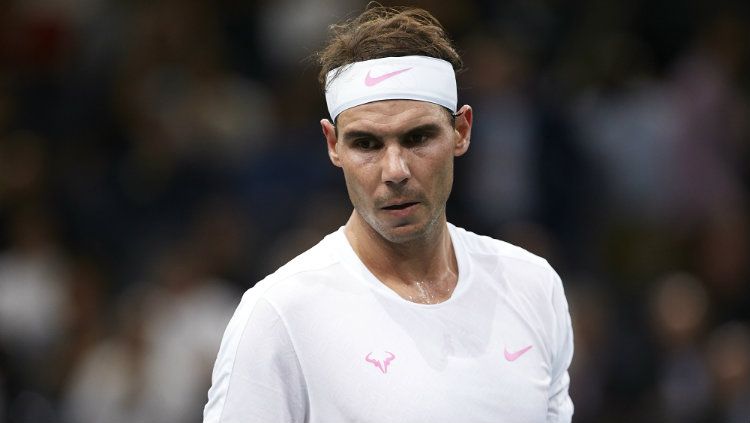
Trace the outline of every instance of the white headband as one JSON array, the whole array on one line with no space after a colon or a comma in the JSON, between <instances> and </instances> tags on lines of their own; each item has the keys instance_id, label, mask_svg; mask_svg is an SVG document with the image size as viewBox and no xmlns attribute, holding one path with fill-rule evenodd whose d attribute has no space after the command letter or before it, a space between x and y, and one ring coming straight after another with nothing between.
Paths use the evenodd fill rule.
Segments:
<instances>
[{"instance_id":1,"label":"white headband","mask_svg":"<svg viewBox=\"0 0 750 423\"><path fill-rule=\"evenodd\" d=\"M451 64L444 60L423 56L403 56L401 57L388 57L352 63L330 71L326 74L326 100L330 116L334 121L342 111L369 102L394 99L404 99L426 101L446 107L455 113L457 109L457 93L455 73Z\"/></svg>"}]
</instances>

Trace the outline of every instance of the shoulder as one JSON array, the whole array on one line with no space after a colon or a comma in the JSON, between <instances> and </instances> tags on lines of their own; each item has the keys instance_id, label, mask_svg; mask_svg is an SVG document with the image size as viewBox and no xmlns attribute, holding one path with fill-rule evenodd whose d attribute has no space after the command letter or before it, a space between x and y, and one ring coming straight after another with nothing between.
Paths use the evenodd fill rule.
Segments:
<instances>
[{"instance_id":1,"label":"shoulder","mask_svg":"<svg viewBox=\"0 0 750 423\"><path fill-rule=\"evenodd\" d=\"M547 260L524 249L510 243L487 236L479 235L461 228L451 225L451 232L460 243L471 266L475 275L481 275L485 279L496 281L510 295L520 295L533 298L537 301L548 301L557 291L562 289L562 284L559 276Z\"/></svg>"},{"instance_id":2,"label":"shoulder","mask_svg":"<svg viewBox=\"0 0 750 423\"><path fill-rule=\"evenodd\" d=\"M336 265L340 260L340 256L337 252L343 235L339 232L333 232L325 237L314 246L295 257L272 273L265 277L259 284L272 286L288 283L292 283L308 274L324 271L332 266Z\"/></svg>"},{"instance_id":3,"label":"shoulder","mask_svg":"<svg viewBox=\"0 0 750 423\"><path fill-rule=\"evenodd\" d=\"M339 232L335 232L326 236L317 244L294 258L258 282L243 295L240 307L251 307L259 301L264 301L277 308L281 305L291 302L315 299L314 291L320 289L325 282L335 279L335 275L342 271L340 264L341 260L338 252L339 244L343 235Z\"/></svg>"},{"instance_id":4,"label":"shoulder","mask_svg":"<svg viewBox=\"0 0 750 423\"><path fill-rule=\"evenodd\" d=\"M450 232L458 238L469 255L476 256L486 255L495 256L508 261L516 262L520 265L524 265L541 270L551 271L552 269L547 260L513 244L487 236L478 234L450 224Z\"/></svg>"}]
</instances>

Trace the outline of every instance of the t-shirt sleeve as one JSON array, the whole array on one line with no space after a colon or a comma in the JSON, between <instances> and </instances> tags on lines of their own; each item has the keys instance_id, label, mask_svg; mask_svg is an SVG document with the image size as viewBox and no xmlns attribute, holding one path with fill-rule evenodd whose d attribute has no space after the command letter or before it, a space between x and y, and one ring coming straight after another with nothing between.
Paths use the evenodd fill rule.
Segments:
<instances>
[{"instance_id":1,"label":"t-shirt sleeve","mask_svg":"<svg viewBox=\"0 0 750 423\"><path fill-rule=\"evenodd\" d=\"M570 315L561 280L558 275L554 272L553 283L552 305L555 317L555 351L552 366L552 378L549 391L547 423L554 423L571 422L574 409L572 401L569 395L569 388L570 380L568 370L572 360L573 352L573 335Z\"/></svg>"},{"instance_id":2,"label":"t-shirt sleeve","mask_svg":"<svg viewBox=\"0 0 750 423\"><path fill-rule=\"evenodd\" d=\"M211 387L208 393L208 401L204 409L204 423L304 422L307 411L306 386L297 357L286 327L276 310L270 303L254 294L252 288L245 296L226 329L214 367Z\"/></svg>"}]
</instances>

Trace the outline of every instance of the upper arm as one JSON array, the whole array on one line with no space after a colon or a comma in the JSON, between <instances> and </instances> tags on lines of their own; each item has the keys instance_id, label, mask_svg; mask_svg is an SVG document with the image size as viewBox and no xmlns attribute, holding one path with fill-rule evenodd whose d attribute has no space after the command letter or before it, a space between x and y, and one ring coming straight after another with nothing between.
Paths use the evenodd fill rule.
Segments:
<instances>
[{"instance_id":1,"label":"upper arm","mask_svg":"<svg viewBox=\"0 0 750 423\"><path fill-rule=\"evenodd\" d=\"M273 306L263 299L251 298L243 301L227 327L213 371L212 382L204 412L204 423L303 422L307 413L306 387L296 354L285 325Z\"/></svg>"},{"instance_id":2,"label":"upper arm","mask_svg":"<svg viewBox=\"0 0 750 423\"><path fill-rule=\"evenodd\" d=\"M568 370L572 360L573 352L573 334L569 311L562 284L559 277L554 272L553 279L552 306L555 318L554 323L554 346L551 380L549 392L547 423L571 422L574 406L569 395L569 388L570 380Z\"/></svg>"}]
</instances>

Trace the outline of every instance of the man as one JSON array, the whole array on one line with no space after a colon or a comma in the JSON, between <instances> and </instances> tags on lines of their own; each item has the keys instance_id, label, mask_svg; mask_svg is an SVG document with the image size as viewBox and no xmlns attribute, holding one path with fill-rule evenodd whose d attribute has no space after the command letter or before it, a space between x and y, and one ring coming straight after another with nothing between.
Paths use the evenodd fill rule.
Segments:
<instances>
[{"instance_id":1,"label":"man","mask_svg":"<svg viewBox=\"0 0 750 423\"><path fill-rule=\"evenodd\" d=\"M215 366L203 422L452 422L570 422L573 408L568 392L568 368L572 355L572 331L561 281L546 261L509 244L473 234L446 222L445 206L452 184L454 159L469 148L473 111L466 105L457 110L455 72L462 63L437 20L424 10L374 7L350 22L332 27L331 43L318 55L331 120L321 120L331 162L342 169L354 210L346 225L248 290L226 330Z\"/></svg>"}]
</instances>

